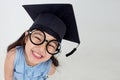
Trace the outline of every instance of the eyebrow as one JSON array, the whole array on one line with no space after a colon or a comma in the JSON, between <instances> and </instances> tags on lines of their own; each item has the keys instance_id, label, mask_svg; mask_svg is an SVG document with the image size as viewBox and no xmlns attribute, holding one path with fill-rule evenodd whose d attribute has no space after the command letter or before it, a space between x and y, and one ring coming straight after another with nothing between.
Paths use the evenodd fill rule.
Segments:
<instances>
[{"instance_id":1,"label":"eyebrow","mask_svg":"<svg viewBox=\"0 0 120 80\"><path fill-rule=\"evenodd\" d=\"M40 34L38 35L44 36L44 34L42 35L42 33L36 32L33 34Z\"/></svg>"},{"instance_id":2,"label":"eyebrow","mask_svg":"<svg viewBox=\"0 0 120 80\"><path fill-rule=\"evenodd\" d=\"M59 45L57 43L53 41L53 43L57 46Z\"/></svg>"}]
</instances>

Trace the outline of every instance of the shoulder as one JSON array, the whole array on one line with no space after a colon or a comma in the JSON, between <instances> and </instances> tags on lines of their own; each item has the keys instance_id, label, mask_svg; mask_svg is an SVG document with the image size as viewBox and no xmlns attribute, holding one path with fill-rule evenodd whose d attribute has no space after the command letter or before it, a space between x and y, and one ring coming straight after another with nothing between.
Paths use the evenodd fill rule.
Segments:
<instances>
[{"instance_id":1,"label":"shoulder","mask_svg":"<svg viewBox=\"0 0 120 80\"><path fill-rule=\"evenodd\" d=\"M49 71L48 75L53 75L55 73L56 69L55 65L51 63L50 71Z\"/></svg>"},{"instance_id":2,"label":"shoulder","mask_svg":"<svg viewBox=\"0 0 120 80\"><path fill-rule=\"evenodd\" d=\"M16 52L16 48L14 48L9 51L7 53L5 61L5 65L9 65L10 63L10 65L15 63L14 62Z\"/></svg>"},{"instance_id":3,"label":"shoulder","mask_svg":"<svg viewBox=\"0 0 120 80\"><path fill-rule=\"evenodd\" d=\"M6 58L11 60L12 59L16 58L15 57L16 52L16 48L15 48L11 49L11 50L7 52Z\"/></svg>"},{"instance_id":4,"label":"shoulder","mask_svg":"<svg viewBox=\"0 0 120 80\"><path fill-rule=\"evenodd\" d=\"M14 65L14 61L16 50L14 47L13 49L12 49L9 51L7 53L4 65L4 69L5 79L8 80L6 79L11 79L12 80L11 77L12 79Z\"/></svg>"}]
</instances>

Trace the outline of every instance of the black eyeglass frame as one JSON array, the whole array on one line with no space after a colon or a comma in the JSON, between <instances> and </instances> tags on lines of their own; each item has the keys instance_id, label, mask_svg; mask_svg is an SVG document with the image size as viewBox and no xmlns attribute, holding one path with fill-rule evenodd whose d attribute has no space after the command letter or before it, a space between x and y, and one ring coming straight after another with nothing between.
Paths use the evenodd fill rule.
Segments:
<instances>
[{"instance_id":1,"label":"black eyeglass frame","mask_svg":"<svg viewBox=\"0 0 120 80\"><path fill-rule=\"evenodd\" d=\"M47 42L46 47L47 52L51 55L55 55L59 53L61 49L61 45L60 42L58 42L58 40L53 40L55 39L48 41L47 39L46 41L46 36L44 32L45 31L40 30L38 30L42 32L44 36L44 40L39 44L34 43L31 38L32 33L37 30L39 29L35 29L35 30L30 31L32 30L28 30L29 37L31 42L35 45L40 45L44 43L45 42ZM51 42L53 41L57 41L58 43L58 44L56 51L58 51L54 53L50 53L48 50L47 45Z\"/></svg>"}]
</instances>

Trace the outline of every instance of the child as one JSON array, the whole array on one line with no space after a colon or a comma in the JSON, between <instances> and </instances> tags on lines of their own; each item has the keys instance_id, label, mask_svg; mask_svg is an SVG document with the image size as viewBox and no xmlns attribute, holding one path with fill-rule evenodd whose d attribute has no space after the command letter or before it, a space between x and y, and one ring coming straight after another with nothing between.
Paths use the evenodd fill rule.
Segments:
<instances>
[{"instance_id":1,"label":"child","mask_svg":"<svg viewBox=\"0 0 120 80\"><path fill-rule=\"evenodd\" d=\"M25 5L23 6L28 13L30 15L34 22L32 26L26 31L25 31L19 39L10 45L8 46L7 53L8 51L6 58L4 67L5 73L5 80L46 80L47 76L47 75L51 75L54 74L55 71L57 66L59 66L59 62L58 61L54 56L54 55L59 53L60 51L60 44L62 40L63 39L64 39L75 42L79 44L80 44L80 40L79 40L77 28L75 20L73 11L72 6L71 4L38 4L34 5ZM68 56L72 54L76 49L78 47L76 47L68 54L66 55Z\"/></svg>"}]
</instances>

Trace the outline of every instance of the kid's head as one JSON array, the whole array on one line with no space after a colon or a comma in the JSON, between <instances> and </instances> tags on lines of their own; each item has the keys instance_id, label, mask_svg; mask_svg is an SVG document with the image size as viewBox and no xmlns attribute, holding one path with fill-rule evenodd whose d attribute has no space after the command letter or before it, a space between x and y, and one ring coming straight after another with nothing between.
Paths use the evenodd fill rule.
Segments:
<instances>
[{"instance_id":1,"label":"kid's head","mask_svg":"<svg viewBox=\"0 0 120 80\"><path fill-rule=\"evenodd\" d=\"M41 58L41 61L45 61L53 57L53 55L58 54L60 50L60 44L62 40L63 39L78 43L79 45L80 43L77 27L76 23L73 9L71 4L38 4L34 5L23 5L23 6L30 16L34 22L33 24L25 34L26 36L23 41L25 41L25 49L26 55L29 61L36 62L36 64L40 62L40 60ZM69 54L66 55L68 56L72 54L76 49L75 47Z\"/></svg>"},{"instance_id":2,"label":"kid's head","mask_svg":"<svg viewBox=\"0 0 120 80\"><path fill-rule=\"evenodd\" d=\"M63 38L64 39L80 44L80 42L77 29L74 13L73 9L71 4L37 4L35 5L23 5L23 6L30 16L34 22L32 26L30 27L28 33L26 34L29 34L29 38L26 42L26 53L28 50L28 53L32 52L32 56L33 54L35 58L36 56L36 61L37 63L37 59L41 58L42 59L43 57L43 62L44 61L48 60L52 56L58 53L59 53L60 49L60 44ZM71 53L67 55L71 55L72 53ZM44 57L45 55L46 57L45 59ZM73 52L75 50L71 51Z\"/></svg>"}]
</instances>

